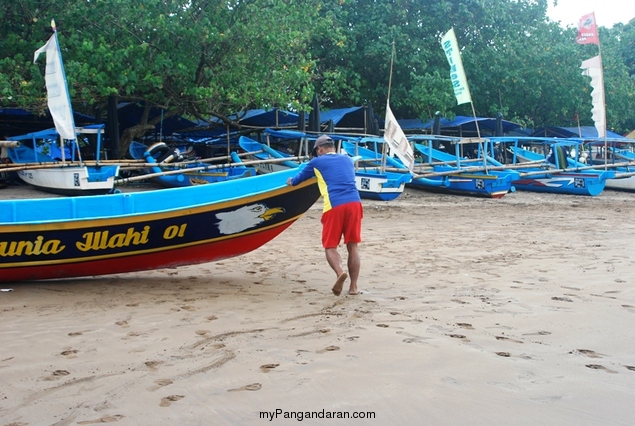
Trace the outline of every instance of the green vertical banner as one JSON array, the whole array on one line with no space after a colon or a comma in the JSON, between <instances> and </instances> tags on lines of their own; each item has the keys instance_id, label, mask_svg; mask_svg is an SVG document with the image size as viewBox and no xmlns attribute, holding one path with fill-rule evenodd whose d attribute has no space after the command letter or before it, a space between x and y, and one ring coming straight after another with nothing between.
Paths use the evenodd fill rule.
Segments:
<instances>
[{"instance_id":1,"label":"green vertical banner","mask_svg":"<svg viewBox=\"0 0 635 426\"><path fill-rule=\"evenodd\" d=\"M458 105L472 102L471 97L466 77L461 58L455 33L452 27L443 37L441 41L442 46L448 60L450 67L450 75L452 84Z\"/></svg>"}]
</instances>

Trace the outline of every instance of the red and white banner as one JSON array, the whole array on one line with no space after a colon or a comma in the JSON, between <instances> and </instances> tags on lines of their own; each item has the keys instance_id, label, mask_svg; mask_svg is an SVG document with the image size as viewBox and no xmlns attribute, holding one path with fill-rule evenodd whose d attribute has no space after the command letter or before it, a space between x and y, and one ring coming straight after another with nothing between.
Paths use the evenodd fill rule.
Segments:
<instances>
[{"instance_id":1,"label":"red and white banner","mask_svg":"<svg viewBox=\"0 0 635 426\"><path fill-rule=\"evenodd\" d=\"M589 14L588 14L581 17L578 24L578 33L576 38L577 44L591 44L591 43L599 45L599 37L594 12Z\"/></svg>"}]
</instances>

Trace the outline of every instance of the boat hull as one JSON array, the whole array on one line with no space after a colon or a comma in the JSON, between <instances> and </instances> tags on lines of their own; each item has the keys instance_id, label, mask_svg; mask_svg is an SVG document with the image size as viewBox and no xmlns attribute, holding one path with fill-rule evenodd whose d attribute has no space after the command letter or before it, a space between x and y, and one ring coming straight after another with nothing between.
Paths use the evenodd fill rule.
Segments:
<instances>
[{"instance_id":1,"label":"boat hull","mask_svg":"<svg viewBox=\"0 0 635 426\"><path fill-rule=\"evenodd\" d=\"M113 274L203 263L234 257L251 251L265 244L286 229L318 200L319 192L314 178L294 187L286 186L286 179L297 172L293 171L283 172L209 185L88 197L0 201L0 282L10 282ZM93 216L92 212L99 212L99 216Z\"/></svg>"},{"instance_id":2,"label":"boat hull","mask_svg":"<svg viewBox=\"0 0 635 426\"><path fill-rule=\"evenodd\" d=\"M91 165L77 164L70 165L60 159L75 160L70 151L64 153L54 144L60 136L54 128L42 131L11 137L11 140L20 142L19 145L8 149L7 153L12 162L18 165L23 165L24 169L17 172L20 179L26 183L41 190L55 194L72 196L105 194L113 192L115 180L119 172L119 166L100 164ZM99 153L104 124L100 124L78 129L78 134L87 135L97 135L97 152ZM99 155L97 153L95 160L99 160Z\"/></svg>"},{"instance_id":3,"label":"boat hull","mask_svg":"<svg viewBox=\"0 0 635 426\"><path fill-rule=\"evenodd\" d=\"M624 191L635 192L635 176L631 176L633 177L614 179L607 179L605 188L613 190Z\"/></svg>"},{"instance_id":4,"label":"boat hull","mask_svg":"<svg viewBox=\"0 0 635 426\"><path fill-rule=\"evenodd\" d=\"M119 166L61 166L54 168L48 168L24 170L18 171L18 176L26 183L44 191L57 194L74 196L79 195L91 195L106 194L113 191L114 182L119 170Z\"/></svg>"},{"instance_id":5,"label":"boat hull","mask_svg":"<svg viewBox=\"0 0 635 426\"><path fill-rule=\"evenodd\" d=\"M407 186L436 193L444 193L458 195L498 199L515 190L513 183L513 175L510 174L492 171L488 174L482 173L464 173L447 177L440 176L434 177L429 177L426 179L441 181L445 179L446 181L444 185L431 185L421 179L414 179ZM442 172L444 169L435 166L435 171Z\"/></svg>"},{"instance_id":6,"label":"boat hull","mask_svg":"<svg viewBox=\"0 0 635 426\"><path fill-rule=\"evenodd\" d=\"M600 194L605 188L607 181L606 176L602 173L589 173L564 172L553 174L537 175L529 177L523 177L513 182L516 189L524 191L578 195L595 196Z\"/></svg>"},{"instance_id":7,"label":"boat hull","mask_svg":"<svg viewBox=\"0 0 635 426\"><path fill-rule=\"evenodd\" d=\"M173 152L163 143L158 143L150 147L144 145L133 141L130 146L129 151L133 158L139 160L144 159L147 163L156 165L144 169L144 173L155 176L150 179L161 186L167 188L175 188L221 182L229 180L238 179L254 176L256 173L256 169L252 167L238 166L227 166L219 167L200 162L191 163L185 168L173 166L168 162L159 166L156 160L163 154Z\"/></svg>"},{"instance_id":8,"label":"boat hull","mask_svg":"<svg viewBox=\"0 0 635 426\"><path fill-rule=\"evenodd\" d=\"M410 181L412 175L403 173L383 173L379 171L369 170L371 171L357 171L355 175L356 186L361 198L382 201L389 201L394 199L403 193L406 183Z\"/></svg>"}]
</instances>

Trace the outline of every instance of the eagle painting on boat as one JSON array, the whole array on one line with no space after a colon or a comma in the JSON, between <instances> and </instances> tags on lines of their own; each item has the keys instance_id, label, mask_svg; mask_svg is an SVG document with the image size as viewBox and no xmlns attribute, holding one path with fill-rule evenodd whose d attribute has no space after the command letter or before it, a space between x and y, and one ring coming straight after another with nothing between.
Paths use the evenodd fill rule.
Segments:
<instances>
[{"instance_id":1,"label":"eagle painting on boat","mask_svg":"<svg viewBox=\"0 0 635 426\"><path fill-rule=\"evenodd\" d=\"M253 228L273 218L276 214L285 212L284 208L278 207L270 208L263 203L251 204L253 205L244 206L234 211L228 212L217 213L216 217L219 221L217 224L220 233L227 235L234 234Z\"/></svg>"}]
</instances>

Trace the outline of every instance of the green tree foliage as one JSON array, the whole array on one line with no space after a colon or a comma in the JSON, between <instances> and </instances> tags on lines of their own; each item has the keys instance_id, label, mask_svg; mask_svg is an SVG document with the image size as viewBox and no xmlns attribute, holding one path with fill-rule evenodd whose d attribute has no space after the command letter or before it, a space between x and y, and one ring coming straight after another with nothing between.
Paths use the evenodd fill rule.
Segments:
<instances>
[{"instance_id":1,"label":"green tree foliage","mask_svg":"<svg viewBox=\"0 0 635 426\"><path fill-rule=\"evenodd\" d=\"M139 101L198 119L221 118L251 108L279 107L306 110L315 91L324 107L344 107L372 102L377 113L383 114L390 84L390 104L397 117L431 119L437 110L447 117L472 114L470 104L457 106L451 87L448 64L440 44L441 37L451 28L455 28L476 114L490 117L501 111L506 118L529 126L558 125L592 125L589 78L581 75L580 62L598 54L598 46L575 44L575 28L562 28L546 18L547 0L103 0L15 0L0 3L0 106L23 107L40 112L46 109L42 62L32 64L33 52L48 40L50 18L56 19L75 110L91 114L105 106L108 96L117 95L120 100ZM609 129L622 133L635 128L633 109L635 92L635 21L600 31Z\"/></svg>"},{"instance_id":2,"label":"green tree foliage","mask_svg":"<svg viewBox=\"0 0 635 426\"><path fill-rule=\"evenodd\" d=\"M272 106L295 107L308 103L313 93L312 75L315 64L306 48L307 41L329 16L321 13L324 3L320 1L256 0L219 2L215 0L98 0L89 1L59 0L41 1L25 0L17 2L3 2L2 33L11 35L0 46L6 56L1 64L3 73L11 71L2 81L1 103L43 108L44 98L42 91L42 64L34 66L30 63L33 51L48 39L48 23L52 17L56 20L73 102L79 105L102 106L109 94L116 94L123 99L144 101L203 119L212 115L220 116L247 108ZM27 92L20 88L25 84L38 89Z\"/></svg>"}]
</instances>

